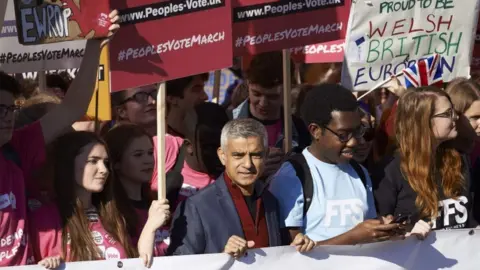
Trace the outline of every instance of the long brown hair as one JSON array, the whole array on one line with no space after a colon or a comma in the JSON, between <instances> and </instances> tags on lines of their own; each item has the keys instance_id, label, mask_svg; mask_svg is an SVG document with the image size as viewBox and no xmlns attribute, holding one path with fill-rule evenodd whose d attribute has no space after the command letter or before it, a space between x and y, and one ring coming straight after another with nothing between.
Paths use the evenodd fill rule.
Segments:
<instances>
[{"instance_id":1,"label":"long brown hair","mask_svg":"<svg viewBox=\"0 0 480 270\"><path fill-rule=\"evenodd\" d=\"M117 125L110 130L104 137L110 152L110 161L113 166L121 161L127 148L132 142L134 139L146 136L151 141L153 146L153 141L149 134L145 130L139 126L134 124L123 123ZM132 207L131 211L125 212L124 215L129 233L133 235L137 234L136 229L139 225L143 226L145 224L138 224L139 220L136 213L133 208L128 202L130 201L125 199L122 203L129 204L124 207ZM151 203L149 192L150 186L147 184L142 187L142 200L148 204ZM125 194L125 198L127 196L122 184L116 185L116 194Z\"/></svg>"},{"instance_id":2,"label":"long brown hair","mask_svg":"<svg viewBox=\"0 0 480 270\"><path fill-rule=\"evenodd\" d=\"M480 85L473 81L465 78L456 78L450 82L445 90L451 98L453 104L456 111L462 114L466 112L475 101L480 100Z\"/></svg>"},{"instance_id":3,"label":"long brown hair","mask_svg":"<svg viewBox=\"0 0 480 270\"><path fill-rule=\"evenodd\" d=\"M68 133L58 138L54 143L54 157L55 161L54 178L54 187L56 195L57 206L61 217L62 227L62 251L64 259L68 261L84 261L100 259L99 255L99 251L92 238L89 228L89 223L86 216L81 202L75 195L75 189L76 183L74 179L75 171L74 160L81 152L84 147L92 143L100 144L106 147L105 143L95 134L90 132L81 131ZM128 257L137 257L137 251L132 246L130 242L130 238L127 234L125 220L122 215L125 210L120 208L114 195L115 186L119 184L114 179L113 174L110 173L102 192L92 194L92 203L98 211L104 229L116 240L123 246L127 253ZM70 235L70 253L67 258L67 249L68 235ZM109 170L112 171L110 166Z\"/></svg>"},{"instance_id":4,"label":"long brown hair","mask_svg":"<svg viewBox=\"0 0 480 270\"><path fill-rule=\"evenodd\" d=\"M430 120L435 112L435 102L440 97L446 97L450 100L449 96L443 91L434 87L426 87L422 88L409 90L400 98L396 114L396 120L395 124L397 140L399 144L399 150L401 158L401 171L413 190L418 194L415 203L420 212L421 217L428 217L433 218L437 217L440 188L442 188L443 194L448 198L458 197L465 188L465 181L462 172L462 163L460 155L455 149L448 147L448 144L442 144L435 150L436 141ZM440 174L441 180L441 185L438 185L436 179Z\"/></svg>"}]
</instances>

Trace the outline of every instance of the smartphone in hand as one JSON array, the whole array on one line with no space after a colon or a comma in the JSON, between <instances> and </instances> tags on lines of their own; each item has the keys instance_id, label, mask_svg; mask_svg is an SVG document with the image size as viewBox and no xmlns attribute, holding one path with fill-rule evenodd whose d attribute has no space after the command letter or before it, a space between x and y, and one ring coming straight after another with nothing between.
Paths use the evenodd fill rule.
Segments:
<instances>
[{"instance_id":1,"label":"smartphone in hand","mask_svg":"<svg viewBox=\"0 0 480 270\"><path fill-rule=\"evenodd\" d=\"M401 228L395 230L395 234L398 235L404 235L408 232L413 228L411 219L411 215L399 214L393 219L391 223L394 223L402 225Z\"/></svg>"}]
</instances>

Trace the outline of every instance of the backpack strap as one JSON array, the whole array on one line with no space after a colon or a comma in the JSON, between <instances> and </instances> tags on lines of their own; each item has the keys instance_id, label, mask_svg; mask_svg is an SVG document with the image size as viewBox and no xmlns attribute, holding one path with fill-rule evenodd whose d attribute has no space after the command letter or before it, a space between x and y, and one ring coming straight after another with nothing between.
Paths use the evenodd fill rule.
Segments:
<instances>
[{"instance_id":1,"label":"backpack strap","mask_svg":"<svg viewBox=\"0 0 480 270\"><path fill-rule=\"evenodd\" d=\"M11 161L15 163L20 169L21 167L21 161L20 157L16 151L13 146L10 142L8 142L1 147L2 154L6 159Z\"/></svg>"},{"instance_id":2,"label":"backpack strap","mask_svg":"<svg viewBox=\"0 0 480 270\"><path fill-rule=\"evenodd\" d=\"M311 204L313 195L313 181L309 166L304 156L300 153L301 154L296 154L289 157L287 161L291 163L295 171L297 176L301 183L303 188L304 206L303 215L305 216Z\"/></svg>"},{"instance_id":3,"label":"backpack strap","mask_svg":"<svg viewBox=\"0 0 480 270\"><path fill-rule=\"evenodd\" d=\"M289 157L286 161L290 162L295 170L296 174L302 185L303 190L304 204L303 216L305 217L307 213L312 202L313 192L313 179L307 162L304 156L300 153L301 154L295 154ZM357 161L351 160L350 164L354 169L358 175L362 182L365 188L367 187L367 182L365 173L361 166Z\"/></svg>"},{"instance_id":4,"label":"backpack strap","mask_svg":"<svg viewBox=\"0 0 480 270\"><path fill-rule=\"evenodd\" d=\"M182 186L184 181L183 176L181 172L183 168L185 159L186 146L184 142L180 149L175 163L171 170L166 173L166 196L169 202L171 209L173 209L176 204L178 198L179 192Z\"/></svg>"},{"instance_id":5,"label":"backpack strap","mask_svg":"<svg viewBox=\"0 0 480 270\"><path fill-rule=\"evenodd\" d=\"M177 172L181 172L184 166L185 156L186 147L185 143L183 143L179 150L176 161L172 169L172 170Z\"/></svg>"},{"instance_id":6,"label":"backpack strap","mask_svg":"<svg viewBox=\"0 0 480 270\"><path fill-rule=\"evenodd\" d=\"M361 180L365 188L367 188L367 183L366 176L364 171L359 163L352 159L351 161L350 159L350 164L356 172L359 177Z\"/></svg>"}]
</instances>

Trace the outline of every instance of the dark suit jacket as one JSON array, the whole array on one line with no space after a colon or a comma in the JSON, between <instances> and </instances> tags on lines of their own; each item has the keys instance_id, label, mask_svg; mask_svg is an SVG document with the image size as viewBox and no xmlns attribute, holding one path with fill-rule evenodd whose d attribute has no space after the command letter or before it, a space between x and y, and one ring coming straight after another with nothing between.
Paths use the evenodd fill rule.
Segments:
<instances>
[{"instance_id":1,"label":"dark suit jacket","mask_svg":"<svg viewBox=\"0 0 480 270\"><path fill-rule=\"evenodd\" d=\"M245 238L240 219L222 174L215 183L200 191L180 204L176 210L173 218L168 255L180 255L218 253L222 253L229 238L234 235ZM265 187L261 181L257 181L255 188L256 192L260 191L265 211L265 215L268 231L270 247L282 245L282 239L279 222L278 205L276 199Z\"/></svg>"}]
</instances>

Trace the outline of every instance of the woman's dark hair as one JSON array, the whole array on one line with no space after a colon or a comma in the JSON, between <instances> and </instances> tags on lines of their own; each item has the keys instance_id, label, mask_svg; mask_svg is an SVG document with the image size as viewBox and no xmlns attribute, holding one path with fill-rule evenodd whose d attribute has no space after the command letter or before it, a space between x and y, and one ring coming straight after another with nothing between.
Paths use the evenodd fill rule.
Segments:
<instances>
[{"instance_id":1,"label":"woman's dark hair","mask_svg":"<svg viewBox=\"0 0 480 270\"><path fill-rule=\"evenodd\" d=\"M75 193L76 184L75 177L75 158L91 144L99 144L107 148L105 143L95 134L90 132L80 131L82 132L70 132L58 138L54 143L54 187L58 209L60 214L62 225L62 247L64 259L68 261L82 261L99 259L98 249L93 241L89 228L89 223L85 214L84 209L80 200L76 198ZM116 186L120 185L115 180L114 175L110 166L108 166L110 173L101 192L92 194L92 203L98 211L103 226L108 233L124 247L129 258L137 257L137 250L131 245L129 234L127 233L126 222L122 214L132 210L123 207L120 202L125 202L126 198L121 198L121 194L116 194ZM67 259L67 247L68 235L70 235L70 254Z\"/></svg>"}]
</instances>

